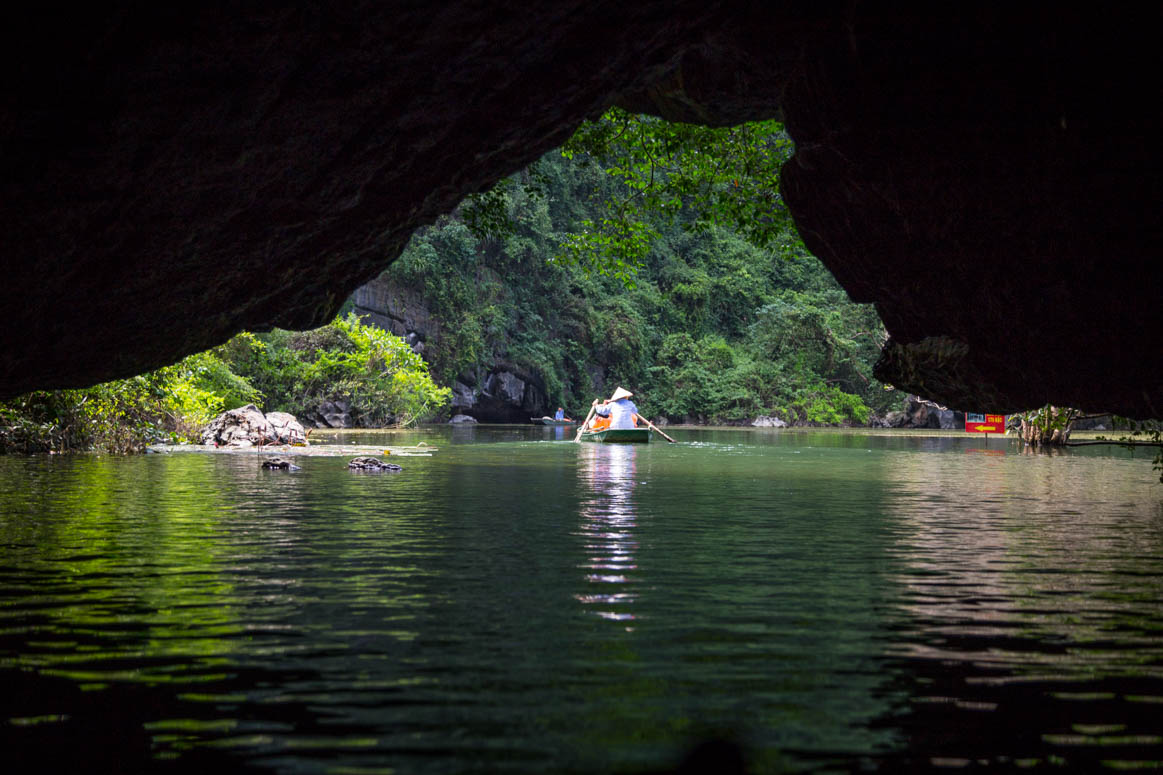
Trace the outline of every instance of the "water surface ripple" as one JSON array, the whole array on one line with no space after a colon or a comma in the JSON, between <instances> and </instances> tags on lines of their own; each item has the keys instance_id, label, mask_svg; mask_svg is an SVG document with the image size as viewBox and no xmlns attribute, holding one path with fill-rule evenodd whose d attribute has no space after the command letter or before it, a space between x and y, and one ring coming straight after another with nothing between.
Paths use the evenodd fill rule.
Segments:
<instances>
[{"instance_id":1,"label":"water surface ripple","mask_svg":"<svg viewBox=\"0 0 1163 775\"><path fill-rule=\"evenodd\" d=\"M753 772L1064 768L1080 771L1163 768L1163 491L1144 456L1094 447L1059 455L1023 455L1012 442L829 432L678 430L679 445L574 445L563 429L477 427L360 436L354 443L397 444L422 438L441 449L430 458L405 458L397 475L352 474L343 458L303 457L298 473L262 471L254 454L0 458L0 742L10 771L204 772L211 767L302 773L659 772L673 767L701 741L729 740Z\"/></svg>"}]
</instances>

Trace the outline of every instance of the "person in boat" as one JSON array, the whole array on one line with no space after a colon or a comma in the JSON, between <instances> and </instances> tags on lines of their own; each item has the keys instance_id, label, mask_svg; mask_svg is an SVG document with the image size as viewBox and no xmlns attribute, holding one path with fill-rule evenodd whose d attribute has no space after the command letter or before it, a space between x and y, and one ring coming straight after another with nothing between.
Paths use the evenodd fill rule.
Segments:
<instances>
[{"instance_id":1,"label":"person in boat","mask_svg":"<svg viewBox=\"0 0 1163 775\"><path fill-rule=\"evenodd\" d=\"M572 421L565 416L564 410L562 407L558 407L553 418L556 421Z\"/></svg>"},{"instance_id":2,"label":"person in boat","mask_svg":"<svg viewBox=\"0 0 1163 775\"><path fill-rule=\"evenodd\" d=\"M599 402L596 398L593 405L597 416L603 418L609 418L608 429L629 429L637 427L638 413L636 405L630 400L634 394L619 386L610 398Z\"/></svg>"}]
</instances>

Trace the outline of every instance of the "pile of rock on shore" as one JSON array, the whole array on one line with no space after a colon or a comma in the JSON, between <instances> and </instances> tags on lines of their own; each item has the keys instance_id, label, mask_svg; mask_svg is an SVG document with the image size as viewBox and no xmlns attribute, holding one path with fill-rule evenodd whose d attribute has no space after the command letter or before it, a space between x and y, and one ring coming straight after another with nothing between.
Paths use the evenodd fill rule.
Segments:
<instances>
[{"instance_id":1,"label":"pile of rock on shore","mask_svg":"<svg viewBox=\"0 0 1163 775\"><path fill-rule=\"evenodd\" d=\"M307 442L306 431L294 416L283 412L272 412L265 414L252 404L224 412L207 425L201 436L202 445L218 447L246 448L283 445L306 446ZM402 470L402 466L385 462L373 457L357 457L349 462L348 467L352 471L375 472L397 472ZM262 461L261 468L269 470L292 471L302 470L300 466L288 459L273 457Z\"/></svg>"},{"instance_id":2,"label":"pile of rock on shore","mask_svg":"<svg viewBox=\"0 0 1163 775\"><path fill-rule=\"evenodd\" d=\"M272 412L265 414L252 404L224 412L207 425L201 435L201 443L207 446L244 448L271 445L307 445L306 430L293 415L283 412Z\"/></svg>"}]
</instances>

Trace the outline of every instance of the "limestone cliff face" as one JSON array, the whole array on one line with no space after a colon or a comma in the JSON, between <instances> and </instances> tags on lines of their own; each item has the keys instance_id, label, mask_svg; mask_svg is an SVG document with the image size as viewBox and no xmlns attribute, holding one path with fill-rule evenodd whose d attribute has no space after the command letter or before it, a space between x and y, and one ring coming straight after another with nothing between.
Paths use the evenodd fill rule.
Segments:
<instances>
[{"instance_id":1,"label":"limestone cliff face","mask_svg":"<svg viewBox=\"0 0 1163 775\"><path fill-rule=\"evenodd\" d=\"M499 360L481 367L477 372L462 375L451 385L454 392L451 411L469 416L479 421L494 422L527 423L531 417L549 413L543 378L506 361ZM414 350L421 354L438 343L445 325L456 326L456 321L440 321L433 317L422 297L414 290L394 283L389 276L383 275L359 287L351 296L356 312L360 317L405 339Z\"/></svg>"},{"instance_id":2,"label":"limestone cliff face","mask_svg":"<svg viewBox=\"0 0 1163 775\"><path fill-rule=\"evenodd\" d=\"M423 354L431 342L439 339L441 332L441 323L432 316L422 297L413 290L398 286L385 277L378 277L356 289L351 297L355 313L363 319L405 339L415 352Z\"/></svg>"},{"instance_id":3,"label":"limestone cliff face","mask_svg":"<svg viewBox=\"0 0 1163 775\"><path fill-rule=\"evenodd\" d=\"M893 337L880 368L882 378L947 405L1009 411L1050 402L1141 416L1163 416L1161 233L1160 145L1158 8L1122 6L1095 14L1036 4L1020 11L1003 4L904 6L834 2L811 4L574 2L502 5L445 0L426 4L116 4L65 15L32 9L10 14L0 78L0 262L0 398L35 388L73 386L138 372L219 343L240 329L317 326L398 255L413 229L560 143L582 119L612 103L714 125L777 115L785 120L798 148L784 172L783 192L806 241L856 300L875 302Z\"/></svg>"}]
</instances>

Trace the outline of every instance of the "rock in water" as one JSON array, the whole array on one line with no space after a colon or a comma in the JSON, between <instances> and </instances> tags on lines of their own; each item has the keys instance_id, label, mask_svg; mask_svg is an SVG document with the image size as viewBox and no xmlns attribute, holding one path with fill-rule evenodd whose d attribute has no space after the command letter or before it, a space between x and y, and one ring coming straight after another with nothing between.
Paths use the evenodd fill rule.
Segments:
<instances>
[{"instance_id":1,"label":"rock in water","mask_svg":"<svg viewBox=\"0 0 1163 775\"><path fill-rule=\"evenodd\" d=\"M202 445L246 447L273 444L306 444L305 430L294 416L283 412L273 412L265 416L254 404L223 412L203 430L201 437Z\"/></svg>"},{"instance_id":2,"label":"rock in water","mask_svg":"<svg viewBox=\"0 0 1163 775\"><path fill-rule=\"evenodd\" d=\"M272 458L264 461L261 465L262 469L273 470L279 470L294 471L301 470L301 468L287 460L279 458Z\"/></svg>"},{"instance_id":3,"label":"rock in water","mask_svg":"<svg viewBox=\"0 0 1163 775\"><path fill-rule=\"evenodd\" d=\"M285 412L270 412L265 415L266 419L270 424L279 442L286 444L307 444L305 429L293 415Z\"/></svg>"},{"instance_id":4,"label":"rock in water","mask_svg":"<svg viewBox=\"0 0 1163 775\"><path fill-rule=\"evenodd\" d=\"M352 470L363 471L401 471L402 467L398 465L389 463L385 463L378 459L373 457L359 457L349 461L348 468Z\"/></svg>"},{"instance_id":5,"label":"rock in water","mask_svg":"<svg viewBox=\"0 0 1163 775\"><path fill-rule=\"evenodd\" d=\"M274 429L260 410L255 405L247 405L242 407L224 412L209 424L203 432L201 438L203 444L218 446L248 446L277 443L277 437Z\"/></svg>"}]
</instances>

